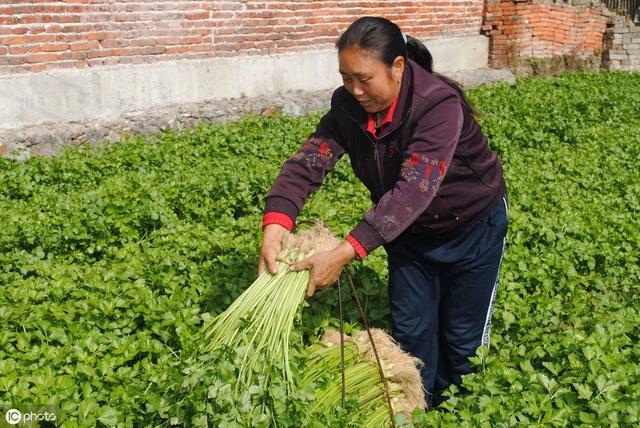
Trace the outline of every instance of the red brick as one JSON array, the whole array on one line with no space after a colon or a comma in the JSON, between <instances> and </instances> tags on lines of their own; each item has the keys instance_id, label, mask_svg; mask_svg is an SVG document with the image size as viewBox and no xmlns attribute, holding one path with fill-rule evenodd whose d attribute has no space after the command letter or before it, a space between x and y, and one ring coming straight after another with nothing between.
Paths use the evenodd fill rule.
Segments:
<instances>
[{"instance_id":1,"label":"red brick","mask_svg":"<svg viewBox=\"0 0 640 428\"><path fill-rule=\"evenodd\" d=\"M39 50L42 52L55 52L64 51L69 49L69 44L63 43L56 43L52 44L45 44L41 45Z\"/></svg>"},{"instance_id":2,"label":"red brick","mask_svg":"<svg viewBox=\"0 0 640 428\"><path fill-rule=\"evenodd\" d=\"M58 54L46 53L39 53L37 54L31 54L26 56L26 62L28 63L32 63L45 62L54 61L58 58Z\"/></svg>"},{"instance_id":3,"label":"red brick","mask_svg":"<svg viewBox=\"0 0 640 428\"><path fill-rule=\"evenodd\" d=\"M55 42L55 37L57 37L53 34L48 34L44 34L28 35L24 36L24 43L48 43Z\"/></svg>"},{"instance_id":4,"label":"red brick","mask_svg":"<svg viewBox=\"0 0 640 428\"><path fill-rule=\"evenodd\" d=\"M8 48L8 53L12 55L20 55L28 53L30 50L30 48L26 46L12 46Z\"/></svg>"},{"instance_id":5,"label":"red brick","mask_svg":"<svg viewBox=\"0 0 640 428\"><path fill-rule=\"evenodd\" d=\"M5 38L4 43L10 45L17 45L24 44L25 42L25 37L21 36L19 36L17 37Z\"/></svg>"},{"instance_id":6,"label":"red brick","mask_svg":"<svg viewBox=\"0 0 640 428\"><path fill-rule=\"evenodd\" d=\"M66 52L61 52L59 56L59 60L83 60L87 59L88 53L87 51L64 51Z\"/></svg>"},{"instance_id":7,"label":"red brick","mask_svg":"<svg viewBox=\"0 0 640 428\"><path fill-rule=\"evenodd\" d=\"M116 35L115 34L110 32L97 32L95 33L91 33L87 34L86 38L90 41L93 40L103 40L111 38Z\"/></svg>"},{"instance_id":8,"label":"red brick","mask_svg":"<svg viewBox=\"0 0 640 428\"><path fill-rule=\"evenodd\" d=\"M83 51L95 49L98 49L100 45L97 41L93 41L89 42L85 42L73 43L69 45L71 51Z\"/></svg>"},{"instance_id":9,"label":"red brick","mask_svg":"<svg viewBox=\"0 0 640 428\"><path fill-rule=\"evenodd\" d=\"M105 50L99 49L101 50L92 50L87 52L87 58L90 59L100 58L107 57L113 54L113 50Z\"/></svg>"},{"instance_id":10,"label":"red brick","mask_svg":"<svg viewBox=\"0 0 640 428\"><path fill-rule=\"evenodd\" d=\"M47 29L43 26L37 27L39 26L36 26L29 28L29 34L40 34L45 32L46 30Z\"/></svg>"},{"instance_id":11,"label":"red brick","mask_svg":"<svg viewBox=\"0 0 640 428\"><path fill-rule=\"evenodd\" d=\"M126 39L108 39L100 42L100 46L103 48L110 48L125 47L130 46L130 41Z\"/></svg>"}]
</instances>

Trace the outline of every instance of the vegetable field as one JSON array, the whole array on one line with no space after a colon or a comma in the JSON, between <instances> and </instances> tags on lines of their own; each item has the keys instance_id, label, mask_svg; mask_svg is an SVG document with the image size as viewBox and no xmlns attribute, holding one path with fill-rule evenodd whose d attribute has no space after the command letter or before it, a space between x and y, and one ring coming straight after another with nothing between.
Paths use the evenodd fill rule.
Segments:
<instances>
[{"instance_id":1,"label":"vegetable field","mask_svg":"<svg viewBox=\"0 0 640 428\"><path fill-rule=\"evenodd\" d=\"M205 125L179 134L168 132L148 137L129 138L116 145L90 149L70 149L52 159L32 159L20 165L0 157L0 399L4 410L27 403L54 404L60 411L59 426L320 426L359 425L348 417L353 402L320 420L308 418L316 396L312 387L291 393L276 381L268 387L258 381L233 398L234 362L244 350L225 348L203 355L196 352L204 344L203 325L228 307L256 278L263 200L281 164L313 130L320 114L303 117L249 117L231 125ZM568 73L552 79L520 79L516 84L481 87L469 91L470 98L484 114L480 123L502 159L509 189L510 227L491 333L491 349L481 349L474 359L478 372L464 378L464 392L452 387L450 399L434 412L415 411L407 426L639 426L640 414L640 73ZM300 220L322 219L337 236L345 237L371 203L344 158L303 210ZM385 254L382 248L351 267L372 326L388 328ZM296 325L295 343L309 345L328 328L337 328L338 301L335 288L314 295ZM361 320L347 292L347 332L356 331ZM301 354L292 353L293 377L306 373Z\"/></svg>"}]
</instances>

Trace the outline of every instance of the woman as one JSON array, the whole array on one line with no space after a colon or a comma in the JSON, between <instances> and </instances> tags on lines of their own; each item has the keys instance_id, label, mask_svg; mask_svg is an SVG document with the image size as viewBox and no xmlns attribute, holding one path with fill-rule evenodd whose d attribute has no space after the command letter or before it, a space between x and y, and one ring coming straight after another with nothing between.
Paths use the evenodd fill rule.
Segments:
<instances>
[{"instance_id":1,"label":"woman","mask_svg":"<svg viewBox=\"0 0 640 428\"><path fill-rule=\"evenodd\" d=\"M506 189L500 163L474 118L474 112L460 88L453 82L432 72L431 55L424 45L414 38L405 36L395 24L383 18L365 17L354 22L338 40L339 70L345 84L333 93L330 111L322 118L315 131L294 156L287 160L267 197L259 272L268 267L273 273L284 233L293 229L296 217L309 194L316 190L341 156L348 153L354 171L370 191L374 205L336 250L317 254L291 267L295 270L311 269L307 295L312 296L316 289L334 284L344 266L357 256L362 258L381 245L388 253L389 275L388 285L393 337L408 351L424 361L422 376L428 402L436 406L442 401L441 392L451 384L459 384L462 376L473 370L468 360L481 344L488 346L490 321L504 245L507 223Z\"/></svg>"}]
</instances>

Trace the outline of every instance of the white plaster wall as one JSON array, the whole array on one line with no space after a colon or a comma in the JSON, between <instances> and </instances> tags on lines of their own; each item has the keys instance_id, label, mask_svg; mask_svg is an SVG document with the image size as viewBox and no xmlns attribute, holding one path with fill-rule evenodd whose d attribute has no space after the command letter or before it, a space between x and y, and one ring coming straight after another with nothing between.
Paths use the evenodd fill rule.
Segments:
<instances>
[{"instance_id":1,"label":"white plaster wall","mask_svg":"<svg viewBox=\"0 0 640 428\"><path fill-rule=\"evenodd\" d=\"M194 103L226 98L263 96L275 93L296 90L315 91L329 89L342 85L337 69L337 56L334 49L269 56L251 56L218 58L139 65L130 65L0 76L0 129L13 129L45 123L117 118L127 112L148 110L180 104ZM483 36L472 36L424 40L434 58L434 69L439 72L485 68L488 60L488 39Z\"/></svg>"}]
</instances>

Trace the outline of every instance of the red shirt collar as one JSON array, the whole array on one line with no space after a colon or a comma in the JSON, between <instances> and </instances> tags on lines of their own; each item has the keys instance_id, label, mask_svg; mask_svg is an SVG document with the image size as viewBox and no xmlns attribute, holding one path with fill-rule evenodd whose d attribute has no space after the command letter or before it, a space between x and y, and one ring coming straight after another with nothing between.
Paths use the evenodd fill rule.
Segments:
<instances>
[{"instance_id":1,"label":"red shirt collar","mask_svg":"<svg viewBox=\"0 0 640 428\"><path fill-rule=\"evenodd\" d=\"M392 122L393 117L399 98L399 93L398 96L395 98L382 121L378 125L378 130L382 130L385 125ZM368 115L367 130L376 140L378 137L376 130L375 123L374 115L370 113Z\"/></svg>"}]
</instances>

